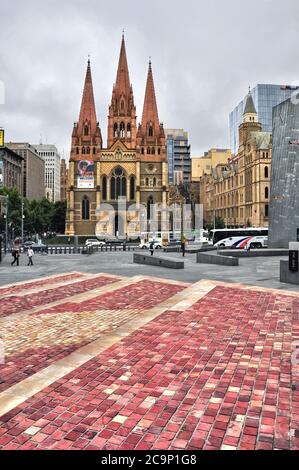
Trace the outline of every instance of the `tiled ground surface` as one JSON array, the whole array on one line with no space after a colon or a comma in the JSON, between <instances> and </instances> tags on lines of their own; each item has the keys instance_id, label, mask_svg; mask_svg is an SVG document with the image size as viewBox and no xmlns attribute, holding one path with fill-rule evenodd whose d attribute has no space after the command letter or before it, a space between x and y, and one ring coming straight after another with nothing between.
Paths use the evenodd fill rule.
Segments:
<instances>
[{"instance_id":1,"label":"tiled ground surface","mask_svg":"<svg viewBox=\"0 0 299 470\"><path fill-rule=\"evenodd\" d=\"M11 449L242 449L299 449L299 368L291 365L292 341L299 341L299 297L223 286L219 286L184 311L168 310L95 358L54 383L0 418L0 448ZM107 308L116 308L115 302L110 305L107 298L104 302Z\"/></svg>"},{"instance_id":2,"label":"tiled ground surface","mask_svg":"<svg viewBox=\"0 0 299 470\"><path fill-rule=\"evenodd\" d=\"M100 275L102 276L94 276L94 279L81 280L77 282L42 290L38 292L34 292L27 295L23 295L15 296L13 295L6 297L0 299L0 317L6 317L12 314L23 312L47 304L90 291L90 290L99 288L105 285L115 282L116 278ZM45 287L49 284L45 283Z\"/></svg>"},{"instance_id":3,"label":"tiled ground surface","mask_svg":"<svg viewBox=\"0 0 299 470\"><path fill-rule=\"evenodd\" d=\"M10 318L6 316L1 325L1 335L5 345L6 363L0 366L0 391L4 390L85 345L105 334L114 330L121 325L135 318L183 289L183 287L179 285L144 280L122 288L116 289L111 292L93 296L87 300L72 302L64 302L51 308L41 309L36 312L30 312ZM66 296L77 294L117 281L117 278L106 278L102 276L95 279L83 281L53 290L54 299L61 298L62 292ZM45 303L49 302L50 291L44 291L40 294L40 301L46 298Z\"/></svg>"},{"instance_id":4,"label":"tiled ground surface","mask_svg":"<svg viewBox=\"0 0 299 470\"><path fill-rule=\"evenodd\" d=\"M40 287L47 285L48 286L52 284L60 283L64 281L69 281L83 276L83 273L69 273L71 274L57 275L53 276L50 278L45 279L45 278L39 280L39 279L30 282L22 283L17 283L14 285L8 285L10 286L0 288L0 299L4 296L13 294L28 290L28 289L32 289Z\"/></svg>"}]
</instances>

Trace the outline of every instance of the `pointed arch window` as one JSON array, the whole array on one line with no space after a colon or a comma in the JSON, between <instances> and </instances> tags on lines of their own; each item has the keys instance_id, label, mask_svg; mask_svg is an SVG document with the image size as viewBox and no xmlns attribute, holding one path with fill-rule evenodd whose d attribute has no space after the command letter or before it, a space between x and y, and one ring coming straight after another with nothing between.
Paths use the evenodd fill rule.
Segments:
<instances>
[{"instance_id":1,"label":"pointed arch window","mask_svg":"<svg viewBox=\"0 0 299 470\"><path fill-rule=\"evenodd\" d=\"M89 134L89 127L90 126L86 125L84 127L84 136L88 136Z\"/></svg>"},{"instance_id":2,"label":"pointed arch window","mask_svg":"<svg viewBox=\"0 0 299 470\"><path fill-rule=\"evenodd\" d=\"M122 196L126 196L127 192L127 180L126 175L124 171L121 167L117 167L112 171L112 176L110 182L110 196L111 200L116 200L120 197Z\"/></svg>"},{"instance_id":3,"label":"pointed arch window","mask_svg":"<svg viewBox=\"0 0 299 470\"><path fill-rule=\"evenodd\" d=\"M148 131L148 133L149 137L153 137L153 128L150 124Z\"/></svg>"},{"instance_id":4,"label":"pointed arch window","mask_svg":"<svg viewBox=\"0 0 299 470\"><path fill-rule=\"evenodd\" d=\"M130 181L130 200L134 200L135 198L135 180L134 176L131 176Z\"/></svg>"},{"instance_id":5,"label":"pointed arch window","mask_svg":"<svg viewBox=\"0 0 299 470\"><path fill-rule=\"evenodd\" d=\"M79 148L77 146L76 150L76 154L79 154Z\"/></svg>"},{"instance_id":6,"label":"pointed arch window","mask_svg":"<svg viewBox=\"0 0 299 470\"><path fill-rule=\"evenodd\" d=\"M144 153L144 147L142 147L141 152L143 155Z\"/></svg>"},{"instance_id":7,"label":"pointed arch window","mask_svg":"<svg viewBox=\"0 0 299 470\"><path fill-rule=\"evenodd\" d=\"M150 154L150 147L147 147L147 154Z\"/></svg>"},{"instance_id":8,"label":"pointed arch window","mask_svg":"<svg viewBox=\"0 0 299 470\"><path fill-rule=\"evenodd\" d=\"M149 179L147 176L145 180L145 185L148 186L149 186Z\"/></svg>"},{"instance_id":9,"label":"pointed arch window","mask_svg":"<svg viewBox=\"0 0 299 470\"><path fill-rule=\"evenodd\" d=\"M82 150L82 154L84 154L85 156L86 150L85 152L85 147L83 147Z\"/></svg>"},{"instance_id":10,"label":"pointed arch window","mask_svg":"<svg viewBox=\"0 0 299 470\"><path fill-rule=\"evenodd\" d=\"M124 102L125 101L121 100L121 111L124 111Z\"/></svg>"},{"instance_id":11,"label":"pointed arch window","mask_svg":"<svg viewBox=\"0 0 299 470\"><path fill-rule=\"evenodd\" d=\"M118 134L118 127L117 123L114 123L114 137L116 138Z\"/></svg>"},{"instance_id":12,"label":"pointed arch window","mask_svg":"<svg viewBox=\"0 0 299 470\"><path fill-rule=\"evenodd\" d=\"M82 220L89 220L90 216L90 204L89 199L86 195L83 197L82 204Z\"/></svg>"},{"instance_id":13,"label":"pointed arch window","mask_svg":"<svg viewBox=\"0 0 299 470\"><path fill-rule=\"evenodd\" d=\"M94 146L93 148L93 154L97 153L96 152L96 150Z\"/></svg>"},{"instance_id":14,"label":"pointed arch window","mask_svg":"<svg viewBox=\"0 0 299 470\"><path fill-rule=\"evenodd\" d=\"M161 153L161 148L159 146L158 151L158 155L162 154Z\"/></svg>"},{"instance_id":15,"label":"pointed arch window","mask_svg":"<svg viewBox=\"0 0 299 470\"><path fill-rule=\"evenodd\" d=\"M102 198L103 200L107 200L107 177L105 176L103 176L102 181Z\"/></svg>"},{"instance_id":16,"label":"pointed arch window","mask_svg":"<svg viewBox=\"0 0 299 470\"><path fill-rule=\"evenodd\" d=\"M90 147L87 147L86 150L86 154L90 154Z\"/></svg>"},{"instance_id":17,"label":"pointed arch window","mask_svg":"<svg viewBox=\"0 0 299 470\"><path fill-rule=\"evenodd\" d=\"M124 122L121 122L120 125L120 137L123 138L125 137L125 126Z\"/></svg>"},{"instance_id":18,"label":"pointed arch window","mask_svg":"<svg viewBox=\"0 0 299 470\"><path fill-rule=\"evenodd\" d=\"M131 136L131 125L129 122L127 125L127 137L130 138Z\"/></svg>"},{"instance_id":19,"label":"pointed arch window","mask_svg":"<svg viewBox=\"0 0 299 470\"><path fill-rule=\"evenodd\" d=\"M269 188L267 187L265 187L265 199L269 199Z\"/></svg>"},{"instance_id":20,"label":"pointed arch window","mask_svg":"<svg viewBox=\"0 0 299 470\"><path fill-rule=\"evenodd\" d=\"M151 150L152 155L156 154L155 153L155 149L153 146Z\"/></svg>"},{"instance_id":21,"label":"pointed arch window","mask_svg":"<svg viewBox=\"0 0 299 470\"><path fill-rule=\"evenodd\" d=\"M269 169L267 165L264 170L264 174L265 178L268 178L269 176Z\"/></svg>"},{"instance_id":22,"label":"pointed arch window","mask_svg":"<svg viewBox=\"0 0 299 470\"><path fill-rule=\"evenodd\" d=\"M156 187L156 177L154 177L153 180L153 187Z\"/></svg>"}]
</instances>

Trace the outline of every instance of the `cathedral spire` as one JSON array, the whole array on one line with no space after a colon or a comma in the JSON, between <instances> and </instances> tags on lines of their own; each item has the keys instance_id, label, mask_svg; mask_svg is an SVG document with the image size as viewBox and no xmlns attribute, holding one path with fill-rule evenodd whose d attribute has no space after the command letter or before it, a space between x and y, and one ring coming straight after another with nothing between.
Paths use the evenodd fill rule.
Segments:
<instances>
[{"instance_id":1,"label":"cathedral spire","mask_svg":"<svg viewBox=\"0 0 299 470\"><path fill-rule=\"evenodd\" d=\"M78 133L82 132L84 125L88 125L90 129L90 134L95 134L97 126L97 122L95 106L93 90L92 77L91 72L90 59L88 58L87 68L84 86L81 105L78 124Z\"/></svg>"},{"instance_id":2,"label":"cathedral spire","mask_svg":"<svg viewBox=\"0 0 299 470\"><path fill-rule=\"evenodd\" d=\"M125 42L124 35L123 31L122 36L121 47L120 52L117 73L116 80L114 88L115 93L119 96L123 94L127 99L130 95L131 88L130 83L129 73L126 52Z\"/></svg>"},{"instance_id":3,"label":"cathedral spire","mask_svg":"<svg viewBox=\"0 0 299 470\"><path fill-rule=\"evenodd\" d=\"M136 141L136 108L134 104L134 99L132 87L130 82L124 35L123 32L122 37L116 80L113 88L111 104L109 108L108 123L108 134L107 144L109 148L116 140L120 140L129 148L134 148Z\"/></svg>"},{"instance_id":4,"label":"cathedral spire","mask_svg":"<svg viewBox=\"0 0 299 470\"><path fill-rule=\"evenodd\" d=\"M154 128L155 132L158 134L160 130L160 126L157 106L155 92L153 76L151 60L149 60L148 72L147 79L143 111L141 123L141 131L146 133L147 126L150 125Z\"/></svg>"}]
</instances>

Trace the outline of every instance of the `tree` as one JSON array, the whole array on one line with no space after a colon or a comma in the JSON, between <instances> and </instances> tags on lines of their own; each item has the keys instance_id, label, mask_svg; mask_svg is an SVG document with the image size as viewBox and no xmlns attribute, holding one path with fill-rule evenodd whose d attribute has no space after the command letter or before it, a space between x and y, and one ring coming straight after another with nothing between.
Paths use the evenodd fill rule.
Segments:
<instances>
[{"instance_id":1,"label":"tree","mask_svg":"<svg viewBox=\"0 0 299 470\"><path fill-rule=\"evenodd\" d=\"M219 217L215 217L215 229L224 229L225 227L225 223L223 219ZM207 228L209 231L214 229L214 224L205 224Z\"/></svg>"},{"instance_id":2,"label":"tree","mask_svg":"<svg viewBox=\"0 0 299 470\"><path fill-rule=\"evenodd\" d=\"M54 205L52 214L51 223L51 230L54 232L60 233L64 233L65 229L66 211L67 208L66 201L57 201Z\"/></svg>"}]
</instances>

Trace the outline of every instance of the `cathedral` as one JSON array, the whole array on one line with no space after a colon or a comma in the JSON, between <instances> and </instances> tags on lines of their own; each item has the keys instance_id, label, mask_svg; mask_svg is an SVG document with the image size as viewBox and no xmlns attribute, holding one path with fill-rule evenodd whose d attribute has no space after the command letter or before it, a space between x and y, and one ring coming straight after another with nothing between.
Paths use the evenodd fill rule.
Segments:
<instances>
[{"instance_id":1,"label":"cathedral","mask_svg":"<svg viewBox=\"0 0 299 470\"><path fill-rule=\"evenodd\" d=\"M107 146L103 146L101 130L97 120L93 90L90 60L88 62L78 123L75 122L72 133L67 200L66 234L94 236L105 238L122 234L129 238L148 230L148 223L152 213L151 206L156 205L166 208L168 201L168 171L164 128L159 121L151 61L149 63L141 123L137 124L133 90L129 75L124 35L123 34L117 72L108 113ZM138 209L141 205L145 208L141 217ZM158 217L158 227L161 220Z\"/></svg>"}]
</instances>

